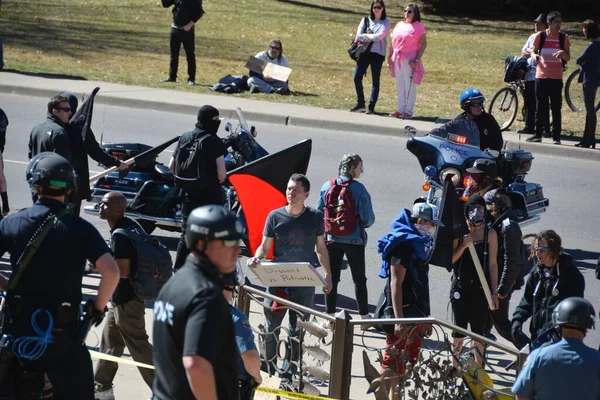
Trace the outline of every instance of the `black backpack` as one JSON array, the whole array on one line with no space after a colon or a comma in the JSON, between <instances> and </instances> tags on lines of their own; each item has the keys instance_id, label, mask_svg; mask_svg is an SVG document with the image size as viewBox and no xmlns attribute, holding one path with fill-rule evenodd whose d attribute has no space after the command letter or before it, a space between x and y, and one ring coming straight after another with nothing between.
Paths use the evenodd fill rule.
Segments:
<instances>
[{"instance_id":1,"label":"black backpack","mask_svg":"<svg viewBox=\"0 0 600 400\"><path fill-rule=\"evenodd\" d=\"M193 136L187 141L183 143L179 142L179 151L175 163L175 186L181 188L188 194L196 194L208 186L209 180L206 169L206 161L202 156L202 142L211 136L208 132L200 136L195 131Z\"/></svg>"},{"instance_id":2,"label":"black backpack","mask_svg":"<svg viewBox=\"0 0 600 400\"><path fill-rule=\"evenodd\" d=\"M540 54L545 42L547 34L545 30L542 30L540 36L540 42L538 52L538 54ZM567 34L563 32L559 32L559 46L561 50L564 50L565 41L566 35ZM562 59L563 71L566 70L567 66L567 61L563 60Z\"/></svg>"},{"instance_id":3,"label":"black backpack","mask_svg":"<svg viewBox=\"0 0 600 400\"><path fill-rule=\"evenodd\" d=\"M169 251L155 236L149 235L137 224L126 229L119 228L114 231L112 235L124 235L132 241L136 250L137 258L137 267L134 275L130 276L130 281L137 296L145 300L154 301L157 297L160 290L173 274L172 261Z\"/></svg>"}]
</instances>

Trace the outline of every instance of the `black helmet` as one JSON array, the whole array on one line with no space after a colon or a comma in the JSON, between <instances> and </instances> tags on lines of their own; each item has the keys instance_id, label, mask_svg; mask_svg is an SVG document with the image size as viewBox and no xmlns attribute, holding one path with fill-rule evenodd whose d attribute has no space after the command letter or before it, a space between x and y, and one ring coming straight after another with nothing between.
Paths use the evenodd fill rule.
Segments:
<instances>
[{"instance_id":1,"label":"black helmet","mask_svg":"<svg viewBox=\"0 0 600 400\"><path fill-rule=\"evenodd\" d=\"M495 177L497 176L497 166L495 161L491 159L480 158L475 160L471 168L467 168L466 171L472 174L482 174L486 176Z\"/></svg>"},{"instance_id":2,"label":"black helmet","mask_svg":"<svg viewBox=\"0 0 600 400\"><path fill-rule=\"evenodd\" d=\"M33 157L30 161L26 171L26 178L31 187L39 186L46 188L51 187L57 188L61 191L72 190L76 188L76 174L70 162L62 156L52 152L44 152Z\"/></svg>"},{"instance_id":3,"label":"black helmet","mask_svg":"<svg viewBox=\"0 0 600 400\"><path fill-rule=\"evenodd\" d=\"M192 211L187 219L186 226L185 241L188 249L193 250L198 240L208 241L215 240L238 240L244 237L242 224L233 212L220 205L207 205L196 208Z\"/></svg>"},{"instance_id":4,"label":"black helmet","mask_svg":"<svg viewBox=\"0 0 600 400\"><path fill-rule=\"evenodd\" d=\"M570 297L561 301L554 309L552 316L552 322L554 326L567 325L572 325L583 330L591 329L595 327L595 311L591 303L586 299L579 297Z\"/></svg>"}]
</instances>

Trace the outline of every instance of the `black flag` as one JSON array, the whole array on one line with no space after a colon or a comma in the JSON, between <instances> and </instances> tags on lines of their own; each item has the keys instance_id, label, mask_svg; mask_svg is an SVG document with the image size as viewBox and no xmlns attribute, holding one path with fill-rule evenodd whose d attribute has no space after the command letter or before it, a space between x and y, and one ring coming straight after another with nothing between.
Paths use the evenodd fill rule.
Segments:
<instances>
[{"instance_id":1,"label":"black flag","mask_svg":"<svg viewBox=\"0 0 600 400\"><path fill-rule=\"evenodd\" d=\"M88 133L91 129L94 99L100 88L96 87L89 96L83 103L72 117L69 122L70 130L71 128L74 132L81 131L82 141L84 143L86 143Z\"/></svg>"},{"instance_id":2,"label":"black flag","mask_svg":"<svg viewBox=\"0 0 600 400\"><path fill-rule=\"evenodd\" d=\"M450 272L452 269L453 239L461 237L469 232L463 212L463 205L456 194L456 190L450 176L447 176L444 184L443 193L440 210L441 220L445 225L438 228L437 234L435 239L434 246L429 262L431 264L446 268Z\"/></svg>"}]
</instances>

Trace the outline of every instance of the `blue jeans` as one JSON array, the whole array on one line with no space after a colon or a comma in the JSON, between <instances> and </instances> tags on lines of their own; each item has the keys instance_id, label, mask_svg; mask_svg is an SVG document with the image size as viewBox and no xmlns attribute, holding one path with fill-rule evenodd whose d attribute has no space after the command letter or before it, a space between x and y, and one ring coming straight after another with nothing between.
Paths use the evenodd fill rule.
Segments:
<instances>
[{"instance_id":1,"label":"blue jeans","mask_svg":"<svg viewBox=\"0 0 600 400\"><path fill-rule=\"evenodd\" d=\"M583 88L584 100L586 111L586 120L584 133L583 140L586 144L590 144L595 143L595 133L597 125L597 117L595 108L596 104L596 97L598 86L597 84L583 82Z\"/></svg>"},{"instance_id":2,"label":"blue jeans","mask_svg":"<svg viewBox=\"0 0 600 400\"><path fill-rule=\"evenodd\" d=\"M248 86L251 87L251 85L257 86L259 92L264 93L271 93L278 88L282 88L289 89L287 82L280 81L274 80L276 81L267 82L262 79L258 77L250 77L248 80Z\"/></svg>"},{"instance_id":3,"label":"blue jeans","mask_svg":"<svg viewBox=\"0 0 600 400\"><path fill-rule=\"evenodd\" d=\"M365 100L363 86L362 82L368 67L371 66L372 85L369 108L373 110L378 99L380 84L380 75L385 57L377 53L367 52L360 57L356 65L354 73L354 81L357 97L357 105L365 107Z\"/></svg>"},{"instance_id":4,"label":"blue jeans","mask_svg":"<svg viewBox=\"0 0 600 400\"><path fill-rule=\"evenodd\" d=\"M279 329L287 311L285 308L281 314L274 314L270 308L274 301L265 298L264 303L268 308L264 308L265 320L266 318L265 329L266 332L274 332L276 335L266 335L264 340L265 352L267 358L266 362L272 361L275 365L277 361L277 341L279 338ZM287 289L289 292L289 301L309 308L313 308L315 291L315 287L293 287ZM289 318L289 335L294 338L298 336L296 329L298 315L295 311L290 311ZM299 351L298 346L294 344L292 347L292 359L297 361ZM269 286L266 290L268 294L277 295L277 288ZM293 368L291 373L295 373L295 368ZM266 368L265 364L262 369Z\"/></svg>"}]
</instances>

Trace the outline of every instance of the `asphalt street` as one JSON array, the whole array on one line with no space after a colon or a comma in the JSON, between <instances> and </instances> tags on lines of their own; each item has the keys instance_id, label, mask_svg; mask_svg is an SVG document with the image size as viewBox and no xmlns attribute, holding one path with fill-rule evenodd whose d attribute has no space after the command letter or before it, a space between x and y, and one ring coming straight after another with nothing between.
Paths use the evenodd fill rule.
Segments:
<instances>
[{"instance_id":1,"label":"asphalt street","mask_svg":"<svg viewBox=\"0 0 600 400\"><path fill-rule=\"evenodd\" d=\"M367 272L370 304L376 304L384 282L377 276L381 262L376 250L376 239L386 232L391 221L403 207L410 207L415 198L424 194L421 188L423 174L415 157L405 149L406 138L353 132L333 131L254 123L258 131L258 141L270 152L275 152L309 137L313 140L313 149L308 175L313 187L307 204L314 206L322 184L336 175L338 162L342 155L351 152L360 154L364 161L365 172L361 179L371 193L377 221L368 231L370 240L367 246ZM597 173L599 162L544 155L536 155L528 181L544 184L544 193L550 200L550 207L539 223L525 228L524 233L534 232L544 229L554 229L562 236L564 249L573 255L586 280L586 296L598 310L600 306L600 282L593 276L600 249L596 230L600 223L600 214L597 209L598 182ZM96 105L94 115L93 129L99 141L102 134L103 141L139 142L155 145L191 129L196 121L195 114L149 111L131 108ZM9 117L4 165L12 211L30 205L29 191L23 175L27 164L28 139L31 128L45 118L47 99L1 93L0 106ZM430 282L433 316L451 321L448 299L450 276L445 270L433 267L430 274ZM339 303L354 310L354 290L349 270L342 274L339 292L343 297ZM165 237L165 241L174 251L177 234L157 230L154 234ZM84 216L98 228L104 237L108 238L108 229L105 223L94 217ZM590 334L585 343L597 347L600 342L600 329ZM172 151L172 147L159 156L159 161L167 163ZM513 295L512 306L516 306L521 296L521 291ZM97 171L102 170L90 159L90 169ZM219 133L224 136L223 124Z\"/></svg>"}]
</instances>

